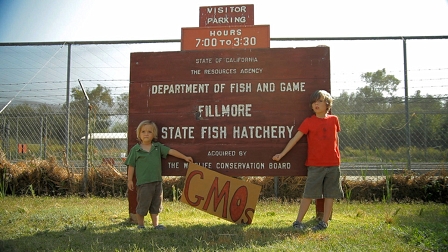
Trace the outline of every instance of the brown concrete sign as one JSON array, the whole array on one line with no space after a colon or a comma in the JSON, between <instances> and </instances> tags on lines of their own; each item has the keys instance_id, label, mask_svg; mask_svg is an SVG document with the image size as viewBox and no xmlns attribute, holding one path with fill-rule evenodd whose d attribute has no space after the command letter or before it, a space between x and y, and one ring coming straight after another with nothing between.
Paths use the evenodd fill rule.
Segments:
<instances>
[{"instance_id":1,"label":"brown concrete sign","mask_svg":"<svg viewBox=\"0 0 448 252\"><path fill-rule=\"evenodd\" d=\"M282 150L304 119L312 114L309 104L309 97L316 89L324 89L330 91L330 51L328 47L310 47L308 48L276 48L260 49L183 51L179 52L147 52L131 54L129 108L129 149L136 143L135 129L142 120L149 119L157 122L159 130L159 141L192 157L198 165L229 176L306 176L305 163L307 148L305 137L279 162L272 161L272 156ZM162 175L185 176L189 164L173 157L168 157L164 162Z\"/></svg>"}]
</instances>

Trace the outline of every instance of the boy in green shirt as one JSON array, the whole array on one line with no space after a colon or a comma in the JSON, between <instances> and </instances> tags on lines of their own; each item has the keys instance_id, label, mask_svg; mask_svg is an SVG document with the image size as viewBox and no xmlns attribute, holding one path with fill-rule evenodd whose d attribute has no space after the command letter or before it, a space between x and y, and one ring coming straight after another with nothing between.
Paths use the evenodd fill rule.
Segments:
<instances>
[{"instance_id":1,"label":"boy in green shirt","mask_svg":"<svg viewBox=\"0 0 448 252\"><path fill-rule=\"evenodd\" d=\"M166 158L168 154L192 163L193 159L156 141L158 136L158 130L156 124L148 119L140 123L136 130L137 136L139 143L132 147L127 158L125 163L128 167L128 187L132 192L134 188L133 178L134 172L137 180L137 205L136 212L138 228L144 228L144 218L149 211L151 218L154 229L165 229L165 226L159 224L159 214L162 209L163 192L162 185L162 166L161 157Z\"/></svg>"}]
</instances>

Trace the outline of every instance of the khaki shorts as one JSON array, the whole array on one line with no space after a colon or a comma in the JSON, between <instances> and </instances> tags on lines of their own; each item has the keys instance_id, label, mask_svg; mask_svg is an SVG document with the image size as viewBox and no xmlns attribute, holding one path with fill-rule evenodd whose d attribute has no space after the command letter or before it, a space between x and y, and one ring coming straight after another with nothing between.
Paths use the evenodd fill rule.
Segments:
<instances>
[{"instance_id":1,"label":"khaki shorts","mask_svg":"<svg viewBox=\"0 0 448 252\"><path fill-rule=\"evenodd\" d=\"M343 198L343 192L341 184L340 175L340 166L322 167L310 166L308 168L307 177L305 185L303 197L306 198L316 199L323 198L331 198L336 199Z\"/></svg>"},{"instance_id":2,"label":"khaki shorts","mask_svg":"<svg viewBox=\"0 0 448 252\"><path fill-rule=\"evenodd\" d=\"M136 213L142 216L146 216L148 212L151 214L159 214L162 210L163 190L161 181L157 182L148 183L137 186L137 202Z\"/></svg>"}]
</instances>

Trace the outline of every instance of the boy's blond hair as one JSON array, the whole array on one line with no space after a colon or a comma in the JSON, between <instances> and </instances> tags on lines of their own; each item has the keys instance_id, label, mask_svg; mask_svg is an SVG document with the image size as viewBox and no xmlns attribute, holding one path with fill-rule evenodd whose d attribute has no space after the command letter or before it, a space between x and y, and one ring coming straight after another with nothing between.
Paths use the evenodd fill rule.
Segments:
<instances>
[{"instance_id":1,"label":"boy's blond hair","mask_svg":"<svg viewBox=\"0 0 448 252\"><path fill-rule=\"evenodd\" d=\"M310 100L310 106L312 109L312 104L316 101L322 98L323 98L327 106L326 110L328 113L331 108L334 100L332 97L327 91L323 90L317 90L311 95Z\"/></svg>"},{"instance_id":2,"label":"boy's blond hair","mask_svg":"<svg viewBox=\"0 0 448 252\"><path fill-rule=\"evenodd\" d=\"M138 141L141 142L140 133L142 127L146 125L148 125L152 126L153 130L153 134L154 136L153 140L156 141L157 141L158 137L158 130L157 126L154 121L148 120L143 120L138 126L136 130L137 138Z\"/></svg>"}]
</instances>

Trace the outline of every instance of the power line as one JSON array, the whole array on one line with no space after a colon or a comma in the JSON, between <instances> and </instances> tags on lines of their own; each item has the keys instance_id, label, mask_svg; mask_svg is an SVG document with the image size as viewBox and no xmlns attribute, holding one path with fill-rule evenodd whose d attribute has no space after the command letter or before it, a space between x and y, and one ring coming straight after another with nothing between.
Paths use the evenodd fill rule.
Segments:
<instances>
[{"instance_id":1,"label":"power line","mask_svg":"<svg viewBox=\"0 0 448 252\"><path fill-rule=\"evenodd\" d=\"M32 80L42 71L51 60L53 58L54 58L57 53L63 48L65 44L63 44L52 56L33 76L23 88L17 92L15 96L0 110L0 115L8 105L13 101Z\"/></svg>"}]
</instances>

